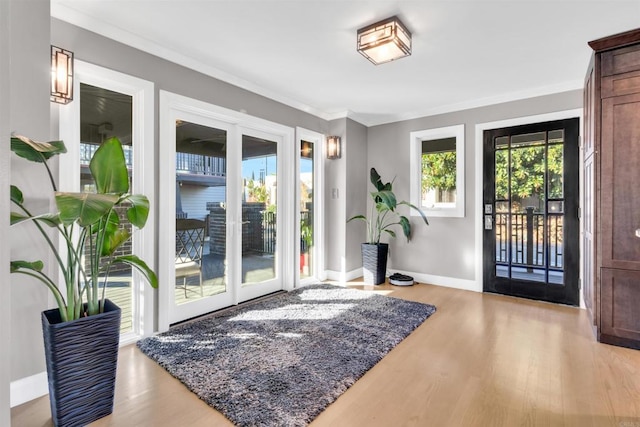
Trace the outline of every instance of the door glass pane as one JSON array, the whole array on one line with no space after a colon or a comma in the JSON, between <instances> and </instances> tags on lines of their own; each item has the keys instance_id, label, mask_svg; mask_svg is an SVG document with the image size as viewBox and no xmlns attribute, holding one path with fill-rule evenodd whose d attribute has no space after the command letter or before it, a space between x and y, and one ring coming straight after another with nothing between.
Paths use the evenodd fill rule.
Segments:
<instances>
[{"instance_id":1,"label":"door glass pane","mask_svg":"<svg viewBox=\"0 0 640 427\"><path fill-rule=\"evenodd\" d=\"M242 285L254 284L275 278L277 212L277 146L276 142L250 136L242 135L242 177L243 181L242 212Z\"/></svg>"},{"instance_id":2,"label":"door glass pane","mask_svg":"<svg viewBox=\"0 0 640 427\"><path fill-rule=\"evenodd\" d=\"M564 198L563 189L563 172L564 168L563 155L563 144L555 144L548 146L548 152L549 199Z\"/></svg>"},{"instance_id":3,"label":"door glass pane","mask_svg":"<svg viewBox=\"0 0 640 427\"><path fill-rule=\"evenodd\" d=\"M314 143L306 141L301 141L300 158L300 234L301 238L300 245L300 277L305 278L313 275L314 258L313 254L314 240L314 189L313 185L314 181Z\"/></svg>"},{"instance_id":4,"label":"door glass pane","mask_svg":"<svg viewBox=\"0 0 640 427\"><path fill-rule=\"evenodd\" d=\"M563 283L563 216L564 212L563 167L563 130L515 135L511 136L509 144L503 137L495 139L495 210L496 276L518 280L527 280L537 282ZM546 140L547 134L551 140Z\"/></svg>"},{"instance_id":5,"label":"door glass pane","mask_svg":"<svg viewBox=\"0 0 640 427\"><path fill-rule=\"evenodd\" d=\"M505 149L495 150L495 197L496 201L503 200L508 200L509 188L509 170L508 165L509 157L508 159L509 151Z\"/></svg>"},{"instance_id":6,"label":"door glass pane","mask_svg":"<svg viewBox=\"0 0 640 427\"><path fill-rule=\"evenodd\" d=\"M176 120L176 184L175 289L175 304L183 304L203 298L212 296L226 291L227 282L226 277L226 205L227 135L226 131L181 120Z\"/></svg>"},{"instance_id":7,"label":"door glass pane","mask_svg":"<svg viewBox=\"0 0 640 427\"><path fill-rule=\"evenodd\" d=\"M80 189L84 192L96 192L95 184L89 170L89 163L93 155L102 142L111 137L118 137L123 145L131 186L132 168L132 143L132 97L127 95L90 85L80 83L80 173ZM110 268L109 280L106 286L106 298L108 298L121 308L121 333L133 331L132 288L132 272L130 266L123 264L117 264ZM126 218L127 205L118 206L121 222L119 226L127 231L132 232L132 225ZM132 246L130 240L115 252L115 256L132 255Z\"/></svg>"}]
</instances>

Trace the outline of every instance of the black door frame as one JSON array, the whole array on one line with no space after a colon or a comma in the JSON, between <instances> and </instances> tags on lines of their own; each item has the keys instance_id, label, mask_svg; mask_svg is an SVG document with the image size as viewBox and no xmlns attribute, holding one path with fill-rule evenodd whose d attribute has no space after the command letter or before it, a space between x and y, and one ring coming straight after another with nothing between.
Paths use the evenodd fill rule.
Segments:
<instances>
[{"instance_id":1,"label":"black door frame","mask_svg":"<svg viewBox=\"0 0 640 427\"><path fill-rule=\"evenodd\" d=\"M579 306L579 292L580 260L579 256L580 222L578 216L579 198L579 118L566 119L483 131L483 234L483 291ZM564 129L563 155L564 159L564 188L563 265L563 285L500 277L496 277L496 242L494 229L495 219L495 170L494 139L501 136L531 133ZM490 219L492 229L487 229L485 222ZM484 206L491 205L491 212L485 212Z\"/></svg>"}]
</instances>

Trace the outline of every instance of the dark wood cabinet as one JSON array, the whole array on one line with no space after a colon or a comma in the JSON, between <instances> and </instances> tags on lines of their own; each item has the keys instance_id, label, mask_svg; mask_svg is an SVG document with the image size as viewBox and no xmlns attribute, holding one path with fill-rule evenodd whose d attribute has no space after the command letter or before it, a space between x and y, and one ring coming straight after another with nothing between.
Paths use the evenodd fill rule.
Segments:
<instances>
[{"instance_id":1,"label":"dark wood cabinet","mask_svg":"<svg viewBox=\"0 0 640 427\"><path fill-rule=\"evenodd\" d=\"M611 344L640 349L640 29L589 42L594 54L585 79L583 136L584 168L583 232L584 258L583 297L599 341Z\"/></svg>"}]
</instances>

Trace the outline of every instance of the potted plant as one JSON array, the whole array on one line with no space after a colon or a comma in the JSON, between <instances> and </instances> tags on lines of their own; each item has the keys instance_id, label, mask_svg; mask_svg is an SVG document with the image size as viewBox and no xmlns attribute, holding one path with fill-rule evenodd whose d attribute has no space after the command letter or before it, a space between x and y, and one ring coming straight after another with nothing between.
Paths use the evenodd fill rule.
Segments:
<instances>
[{"instance_id":1,"label":"potted plant","mask_svg":"<svg viewBox=\"0 0 640 427\"><path fill-rule=\"evenodd\" d=\"M307 217L300 220L300 235L301 239L300 262L300 271L304 274L308 274L309 266L309 252L313 243L313 231L312 226L310 223L310 219L307 215Z\"/></svg>"},{"instance_id":2,"label":"potted plant","mask_svg":"<svg viewBox=\"0 0 640 427\"><path fill-rule=\"evenodd\" d=\"M118 212L126 212L127 219L134 227L141 228L145 225L149 211L149 200L143 195L129 195L129 178L122 146L117 138L108 139L96 151L89 166L96 188L96 193L72 193L59 191L47 162L51 157L66 152L63 141L39 142L15 134L11 139L11 149L18 157L43 164L48 174L57 209L54 213L34 214L28 209L22 192L15 186L11 185L11 202L19 211L11 213L11 226L29 222L41 233L44 242L52 252L57 264L56 275L48 276L41 261L13 260L10 264L10 273L23 274L38 279L50 290L59 307L45 311L41 314L52 416L55 426L85 425L112 412L120 328L120 308L104 297L110 269L116 263L125 263L138 270L154 289L158 284L157 277L144 261L134 255L116 255L116 250L131 238L131 232L119 226L122 220ZM60 239L60 246L49 235L52 228Z\"/></svg>"},{"instance_id":3,"label":"potted plant","mask_svg":"<svg viewBox=\"0 0 640 427\"><path fill-rule=\"evenodd\" d=\"M428 226L428 221L424 213L418 208L409 202L397 200L392 188L393 181L384 184L374 167L370 169L370 180L376 190L371 193L373 201L369 218L364 215L356 215L346 221L362 220L366 223L367 231L367 242L362 244L363 274L365 283L377 285L385 282L385 277L389 244L380 242L383 232L395 238L397 233L391 228L399 224L408 242L410 241L411 233L411 224L409 219L397 211L398 206L405 205L418 211L424 223Z\"/></svg>"}]
</instances>

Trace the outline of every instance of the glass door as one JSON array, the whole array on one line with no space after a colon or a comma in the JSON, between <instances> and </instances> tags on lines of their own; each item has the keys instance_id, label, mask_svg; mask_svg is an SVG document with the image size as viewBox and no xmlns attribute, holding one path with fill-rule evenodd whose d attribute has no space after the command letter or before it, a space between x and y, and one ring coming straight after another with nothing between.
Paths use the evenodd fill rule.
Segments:
<instances>
[{"instance_id":1,"label":"glass door","mask_svg":"<svg viewBox=\"0 0 640 427\"><path fill-rule=\"evenodd\" d=\"M483 208L484 242L484 291L499 293L573 305L579 305L578 284L579 240L578 221L578 119L558 121L485 131L484 200Z\"/></svg>"},{"instance_id":2,"label":"glass door","mask_svg":"<svg viewBox=\"0 0 640 427\"><path fill-rule=\"evenodd\" d=\"M324 262L321 251L317 249L322 247L322 222L317 213L322 211L322 167L325 138L322 134L303 128L296 128L296 134L297 168L296 222L298 230L295 237L296 249L295 255L297 279L297 285L313 284L324 279L322 266Z\"/></svg>"},{"instance_id":3,"label":"glass door","mask_svg":"<svg viewBox=\"0 0 640 427\"><path fill-rule=\"evenodd\" d=\"M314 238L315 232L315 193L314 189L315 177L315 143L311 141L301 140L300 143L299 176L299 200L300 222L300 263L299 274L301 281L313 277L316 269L315 244Z\"/></svg>"},{"instance_id":4,"label":"glass door","mask_svg":"<svg viewBox=\"0 0 640 427\"><path fill-rule=\"evenodd\" d=\"M92 193L96 191L95 183L89 169L89 164L95 152L106 139L116 136L122 143L129 176L130 187L134 188L133 177L134 142L132 135L133 97L116 91L80 82L80 133L79 156L79 191ZM134 295L133 288L134 278L132 268L125 264L119 264L110 269L109 278L105 288L105 296L122 309L120 334L126 334L134 331ZM131 240L119 249L115 255L133 255ZM131 233L133 232L132 225L124 219L119 227ZM125 205L118 209L126 209ZM126 214L120 217L126 219ZM89 268L88 264L84 267Z\"/></svg>"},{"instance_id":5,"label":"glass door","mask_svg":"<svg viewBox=\"0 0 640 427\"><path fill-rule=\"evenodd\" d=\"M173 181L165 193L174 190L176 195L170 200L176 202L171 209L166 203L162 208L171 211L171 238L165 238L166 245L170 245L173 252L171 257L172 263L170 286L170 323L175 323L233 304L234 297L229 285L228 268L231 249L227 243L228 230L229 148L231 130L228 124L214 120L185 113L176 113L172 119L173 129Z\"/></svg>"},{"instance_id":6,"label":"glass door","mask_svg":"<svg viewBox=\"0 0 640 427\"><path fill-rule=\"evenodd\" d=\"M276 135L252 130L244 129L241 136L242 152L241 165L242 187L240 204L241 220L238 229L240 240L240 261L241 275L238 299L241 302L282 289L281 273L279 269L280 245L283 222L279 207L281 206L278 188L279 178L279 154L281 139Z\"/></svg>"},{"instance_id":7,"label":"glass door","mask_svg":"<svg viewBox=\"0 0 640 427\"><path fill-rule=\"evenodd\" d=\"M68 154L59 158L59 187L64 191L95 191L95 187L88 169L90 159L101 143L111 137L118 137L123 145L130 183L130 193L147 195L153 207L156 201L153 169L155 164L154 119L153 113L154 99L154 86L150 82L77 60L75 66L74 92L79 95L77 100L59 108L60 138L65 141ZM120 345L126 345L154 332L153 308L154 291L137 271L122 266L111 270L105 296L115 302L122 309ZM143 230L134 228L132 238L121 249L120 255L131 254L138 255L156 272L156 212L152 209ZM130 231L131 224L123 220L119 226Z\"/></svg>"},{"instance_id":8,"label":"glass door","mask_svg":"<svg viewBox=\"0 0 640 427\"><path fill-rule=\"evenodd\" d=\"M170 325L283 289L293 289L293 268L285 267L285 260L293 259L292 240L296 231L293 225L294 174L284 166L293 162L293 130L285 127L196 100L160 91L160 216L159 257L160 261L159 331L167 330Z\"/></svg>"}]
</instances>

